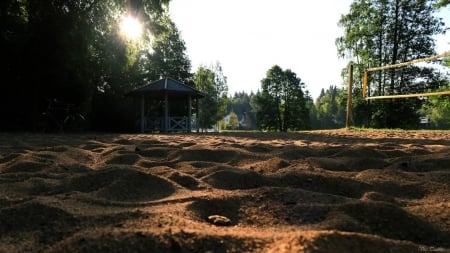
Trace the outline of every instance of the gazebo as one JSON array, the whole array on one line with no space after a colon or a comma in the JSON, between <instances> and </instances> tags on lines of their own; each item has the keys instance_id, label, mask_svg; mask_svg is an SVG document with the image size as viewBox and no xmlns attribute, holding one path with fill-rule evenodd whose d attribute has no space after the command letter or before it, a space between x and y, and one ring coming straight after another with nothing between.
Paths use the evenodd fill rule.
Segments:
<instances>
[{"instance_id":1,"label":"gazebo","mask_svg":"<svg viewBox=\"0 0 450 253\"><path fill-rule=\"evenodd\" d=\"M164 78L135 89L126 95L140 98L140 132L189 132L193 129L199 129L198 112L198 99L204 97L203 93L179 81L169 78ZM196 119L192 118L193 101L195 104L195 111Z\"/></svg>"}]
</instances>

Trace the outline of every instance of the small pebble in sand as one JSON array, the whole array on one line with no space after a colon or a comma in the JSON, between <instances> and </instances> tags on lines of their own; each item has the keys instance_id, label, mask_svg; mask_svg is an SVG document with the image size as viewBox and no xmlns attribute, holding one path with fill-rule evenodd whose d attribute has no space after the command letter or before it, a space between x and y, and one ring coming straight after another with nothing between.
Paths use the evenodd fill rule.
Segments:
<instances>
[{"instance_id":1,"label":"small pebble in sand","mask_svg":"<svg viewBox=\"0 0 450 253\"><path fill-rule=\"evenodd\" d=\"M208 221L213 224L219 226L227 226L231 225L231 220L228 218L224 216L218 215L211 215L209 216L208 217Z\"/></svg>"}]
</instances>

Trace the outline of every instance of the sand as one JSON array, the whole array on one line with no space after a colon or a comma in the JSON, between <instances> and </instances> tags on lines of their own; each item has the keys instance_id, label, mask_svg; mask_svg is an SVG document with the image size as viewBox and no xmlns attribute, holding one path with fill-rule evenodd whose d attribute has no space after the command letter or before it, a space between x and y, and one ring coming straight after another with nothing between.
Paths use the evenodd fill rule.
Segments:
<instances>
[{"instance_id":1,"label":"sand","mask_svg":"<svg viewBox=\"0 0 450 253\"><path fill-rule=\"evenodd\" d=\"M25 134L0 134L0 252L450 252L450 132L418 131L378 131L334 130L293 133L251 133L122 135L114 134L59 135Z\"/></svg>"}]
</instances>

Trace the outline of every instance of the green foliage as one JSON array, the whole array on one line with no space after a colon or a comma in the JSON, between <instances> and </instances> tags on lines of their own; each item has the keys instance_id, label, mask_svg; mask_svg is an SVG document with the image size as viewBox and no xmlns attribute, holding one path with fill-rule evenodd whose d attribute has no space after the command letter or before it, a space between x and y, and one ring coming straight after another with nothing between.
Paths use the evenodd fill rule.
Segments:
<instances>
[{"instance_id":1,"label":"green foliage","mask_svg":"<svg viewBox=\"0 0 450 253\"><path fill-rule=\"evenodd\" d=\"M157 80L164 77L170 77L183 82L191 84L192 80L191 67L190 61L185 52L186 51L186 47L176 26L167 14L157 17L156 21L159 26L152 40L152 49L145 55L147 59L145 70L146 68L145 77L149 80Z\"/></svg>"},{"instance_id":2,"label":"green foliage","mask_svg":"<svg viewBox=\"0 0 450 253\"><path fill-rule=\"evenodd\" d=\"M48 101L55 98L68 104L74 104L87 119L88 127L102 113L95 106L101 104L97 99L106 95L116 98L117 105L123 102L123 94L142 82L143 65L139 60L148 43L150 31L146 29L144 39L138 44L130 43L120 36L118 27L119 17L123 14L128 13L138 16L146 28L150 28L153 22L151 17L161 15L168 1L133 1L115 0L95 1L81 0L77 1L63 0L34 1L29 0L3 0L0 4L0 58L3 91L0 95L0 112L3 118L0 130L32 130L40 126L39 122L42 114L46 109Z\"/></svg>"},{"instance_id":3,"label":"green foliage","mask_svg":"<svg viewBox=\"0 0 450 253\"><path fill-rule=\"evenodd\" d=\"M233 111L232 110L229 114L229 118L228 127L232 130L236 130L239 126L239 122L237 114Z\"/></svg>"},{"instance_id":4,"label":"green foliage","mask_svg":"<svg viewBox=\"0 0 450 253\"><path fill-rule=\"evenodd\" d=\"M262 130L286 132L289 130L297 130L309 128L309 112L306 106L306 99L303 91L304 85L294 72L288 69L284 71L278 66L274 66L267 72L266 77L261 82L262 91L257 93L256 97L257 109L257 115L258 127Z\"/></svg>"},{"instance_id":5,"label":"green foliage","mask_svg":"<svg viewBox=\"0 0 450 253\"><path fill-rule=\"evenodd\" d=\"M102 67L104 67L103 75L99 79L103 82L98 87L92 99L92 129L102 131L132 131L137 128L136 124L138 105L129 99L124 99L125 94L134 88L166 76L186 82L190 81L190 62L185 53L186 48L175 25L164 10L158 8L157 16L152 13L138 15L146 25L147 30L141 41L133 42L121 37L118 30L118 23L104 42L105 47L101 47L99 53ZM120 124L114 123L117 119L121 119Z\"/></svg>"},{"instance_id":6,"label":"green foliage","mask_svg":"<svg viewBox=\"0 0 450 253\"><path fill-rule=\"evenodd\" d=\"M450 57L445 59L444 60L444 66L449 67L450 67Z\"/></svg>"},{"instance_id":7,"label":"green foliage","mask_svg":"<svg viewBox=\"0 0 450 253\"><path fill-rule=\"evenodd\" d=\"M312 129L319 129L321 124L320 120L318 117L318 113L313 99L307 90L305 93L306 103L306 107L309 112L309 120L311 128Z\"/></svg>"},{"instance_id":8,"label":"green foliage","mask_svg":"<svg viewBox=\"0 0 450 253\"><path fill-rule=\"evenodd\" d=\"M353 120L368 115L367 120L360 120L366 127L373 126L386 128L396 128L400 127L407 128L414 126L418 116L417 109L421 107L422 101L417 99L401 100L382 100L368 104L361 101L362 74L365 68L387 65L414 60L435 54L433 36L444 32L443 23L433 16L434 9L433 1L417 0L412 1L400 0L378 0L374 1L362 0L355 0L351 5L349 13L341 17L339 24L344 30L344 35L336 39L339 56L347 57L354 61L355 70L354 75L354 99L355 103ZM442 84L441 75L431 68L412 66L386 71L372 72L369 80L371 85L368 94L373 95L406 94L438 89Z\"/></svg>"},{"instance_id":9,"label":"green foliage","mask_svg":"<svg viewBox=\"0 0 450 253\"><path fill-rule=\"evenodd\" d=\"M427 117L431 122L431 127L438 129L450 129L450 95L444 95L442 96L435 96L429 97L424 103L419 111L420 115ZM448 80L446 85L445 85L438 91L446 91L450 90L450 83ZM443 60L443 65L450 68L450 57Z\"/></svg>"},{"instance_id":10,"label":"green foliage","mask_svg":"<svg viewBox=\"0 0 450 253\"><path fill-rule=\"evenodd\" d=\"M340 89L335 86L331 86L325 91L323 88L320 95L316 100L315 105L316 117L318 121L313 127L317 129L330 129L341 128L345 126L346 114L346 92L342 89Z\"/></svg>"},{"instance_id":11,"label":"green foliage","mask_svg":"<svg viewBox=\"0 0 450 253\"><path fill-rule=\"evenodd\" d=\"M223 74L222 69L218 62L216 65L209 68L203 66L199 67L194 76L195 87L200 91L206 94L205 97L199 100L199 110L200 128L205 129L209 129L225 116L226 114L227 97L228 87L226 82L226 78Z\"/></svg>"},{"instance_id":12,"label":"green foliage","mask_svg":"<svg viewBox=\"0 0 450 253\"><path fill-rule=\"evenodd\" d=\"M439 129L450 129L450 96L446 95L447 96L442 96L430 97L427 102L423 105L421 111L420 109L421 114L426 116L430 120L432 128ZM446 90L450 90L450 87L447 87Z\"/></svg>"},{"instance_id":13,"label":"green foliage","mask_svg":"<svg viewBox=\"0 0 450 253\"><path fill-rule=\"evenodd\" d=\"M435 6L438 8L442 8L448 6L450 4L450 0L441 0L437 2Z\"/></svg>"}]
</instances>

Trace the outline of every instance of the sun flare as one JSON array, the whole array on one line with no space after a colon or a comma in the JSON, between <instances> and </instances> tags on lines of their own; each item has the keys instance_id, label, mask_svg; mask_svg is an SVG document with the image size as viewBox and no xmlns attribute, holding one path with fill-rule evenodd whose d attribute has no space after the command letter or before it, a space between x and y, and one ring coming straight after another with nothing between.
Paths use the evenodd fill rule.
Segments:
<instances>
[{"instance_id":1,"label":"sun flare","mask_svg":"<svg viewBox=\"0 0 450 253\"><path fill-rule=\"evenodd\" d=\"M124 16L121 21L120 25L120 29L123 34L128 38L132 40L135 40L139 38L142 34L142 24L135 18L131 16Z\"/></svg>"}]
</instances>

